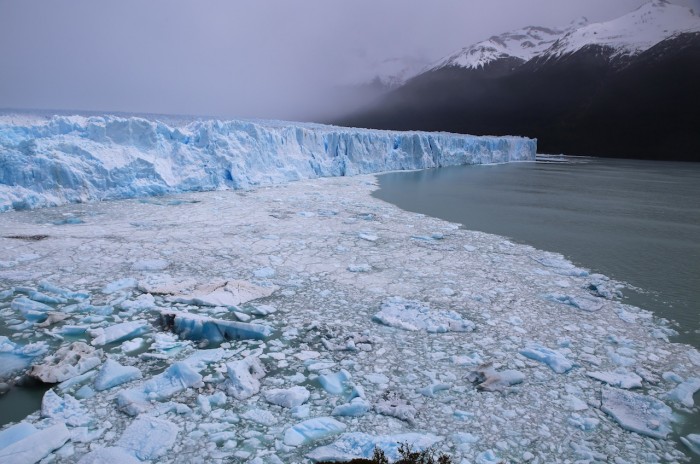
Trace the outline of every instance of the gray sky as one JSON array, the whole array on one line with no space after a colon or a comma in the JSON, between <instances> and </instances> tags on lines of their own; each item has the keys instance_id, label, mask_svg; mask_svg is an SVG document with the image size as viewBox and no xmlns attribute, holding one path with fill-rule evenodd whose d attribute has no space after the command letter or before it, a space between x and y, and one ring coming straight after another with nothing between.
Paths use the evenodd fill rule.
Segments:
<instances>
[{"instance_id":1,"label":"gray sky","mask_svg":"<svg viewBox=\"0 0 700 464\"><path fill-rule=\"evenodd\" d=\"M611 19L640 6L645 0L272 0L221 1L217 0L182 1L178 0L66 0L62 1L0 0L0 108L39 108L213 115L235 117L301 118L324 106L333 111L332 87L360 67L388 58L412 56L433 61L458 49L498 33L529 25L562 26L583 15L593 22ZM675 0L679 3L700 8L700 0Z\"/></svg>"}]
</instances>

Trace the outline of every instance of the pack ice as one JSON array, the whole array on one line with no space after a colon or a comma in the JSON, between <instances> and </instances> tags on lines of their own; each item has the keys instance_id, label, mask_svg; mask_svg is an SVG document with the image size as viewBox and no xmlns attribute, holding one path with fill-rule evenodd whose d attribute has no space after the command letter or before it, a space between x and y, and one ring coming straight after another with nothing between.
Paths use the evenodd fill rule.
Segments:
<instances>
[{"instance_id":1,"label":"pack ice","mask_svg":"<svg viewBox=\"0 0 700 464\"><path fill-rule=\"evenodd\" d=\"M0 392L0 462L165 463L249 462L271 464L370 457L377 446L395 461L400 443L449 454L455 462L485 463L508 462L681 462L700 448L699 431L681 422L698 411L700 352L672 341L673 325L617 297L622 284L573 265L561 256L397 208L371 197L377 183L371 175L309 179L241 191L190 192L159 198L65 204L54 208L4 212L0 226ZM168 178L177 188L196 187L206 172L213 188L220 188L221 166L229 166L240 186L283 181L291 171L296 177L329 175L344 162L347 175L377 168L372 149L383 167L415 167L444 161L445 150L481 141L446 135L400 134L394 148L394 133L276 124L203 122L180 128L120 118L58 119L28 129L16 127L2 137L16 141L15 155L33 153L69 179L73 171L60 169L80 158L86 174L72 187L64 185L58 204L85 187L87 194L135 194ZM55 195L31 163L25 167L27 185L34 174L39 197ZM26 386L40 382L49 390L33 403L25 401ZM478 160L506 159L494 149ZM235 153L254 147L248 164ZM167 166L176 168L171 178L162 173ZM6 412L26 408L12 420ZM28 134L46 134L27 143Z\"/></svg>"},{"instance_id":2,"label":"pack ice","mask_svg":"<svg viewBox=\"0 0 700 464\"><path fill-rule=\"evenodd\" d=\"M178 192L243 188L325 176L345 176L393 170L419 169L454 165L496 163L521 160L534 160L536 145L534 140L517 137L480 137L439 133L376 131L297 123L205 120L175 127L141 118L57 116L30 126L24 123L14 124L12 118L3 118L0 123L0 211L26 209L77 202L156 195Z\"/></svg>"}]
</instances>

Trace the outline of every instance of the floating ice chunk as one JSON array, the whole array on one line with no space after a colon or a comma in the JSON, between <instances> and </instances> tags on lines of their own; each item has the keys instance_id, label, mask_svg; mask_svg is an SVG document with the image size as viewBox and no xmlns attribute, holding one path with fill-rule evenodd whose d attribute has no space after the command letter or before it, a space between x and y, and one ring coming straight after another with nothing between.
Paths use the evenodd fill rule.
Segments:
<instances>
[{"instance_id":1,"label":"floating ice chunk","mask_svg":"<svg viewBox=\"0 0 700 464\"><path fill-rule=\"evenodd\" d=\"M92 369L101 364L101 359L102 351L94 348L83 342L74 342L69 345L59 348L54 354L45 358L42 364L34 365L28 373L29 376L37 379L45 383L59 383L80 375Z\"/></svg>"},{"instance_id":2,"label":"floating ice chunk","mask_svg":"<svg viewBox=\"0 0 700 464\"><path fill-rule=\"evenodd\" d=\"M258 357L251 356L242 360L226 363L228 380L227 387L227 393L237 399L241 400L246 399L258 393L260 389L260 379L265 376L265 371Z\"/></svg>"},{"instance_id":3,"label":"floating ice chunk","mask_svg":"<svg viewBox=\"0 0 700 464\"><path fill-rule=\"evenodd\" d=\"M577 397L570 394L563 397L564 403L564 409L571 411L580 411L588 409L588 405L583 401Z\"/></svg>"},{"instance_id":4,"label":"floating ice chunk","mask_svg":"<svg viewBox=\"0 0 700 464\"><path fill-rule=\"evenodd\" d=\"M483 364L483 361L479 354L475 352L469 354L461 356L459 355L455 355L450 358L453 363L457 365L464 366L477 366Z\"/></svg>"},{"instance_id":5,"label":"floating ice chunk","mask_svg":"<svg viewBox=\"0 0 700 464\"><path fill-rule=\"evenodd\" d=\"M260 316L266 316L270 314L274 313L278 310L275 306L271 305L260 304L258 305L251 305L247 308L242 309L247 313Z\"/></svg>"},{"instance_id":6,"label":"floating ice chunk","mask_svg":"<svg viewBox=\"0 0 700 464\"><path fill-rule=\"evenodd\" d=\"M132 300L126 300L120 303L119 306L122 310L133 312L138 312L150 309L155 307L155 301L154 297L150 294L146 293L146 294L139 295L136 299Z\"/></svg>"},{"instance_id":7,"label":"floating ice chunk","mask_svg":"<svg viewBox=\"0 0 700 464\"><path fill-rule=\"evenodd\" d=\"M606 383L612 386L627 389L638 388L642 388L642 378L636 374L623 369L619 369L614 372L604 372L594 371L585 373L588 376Z\"/></svg>"},{"instance_id":8,"label":"floating ice chunk","mask_svg":"<svg viewBox=\"0 0 700 464\"><path fill-rule=\"evenodd\" d=\"M666 394L666 398L679 403L686 407L691 408L694 406L693 396L700 388L700 378L691 378L681 383Z\"/></svg>"},{"instance_id":9,"label":"floating ice chunk","mask_svg":"<svg viewBox=\"0 0 700 464\"><path fill-rule=\"evenodd\" d=\"M95 389L99 391L106 390L130 381L143 378L141 371L137 367L129 366L124 366L111 359L107 359L101 368L94 382Z\"/></svg>"},{"instance_id":10,"label":"floating ice chunk","mask_svg":"<svg viewBox=\"0 0 700 464\"><path fill-rule=\"evenodd\" d=\"M398 451L400 444L407 443L415 451L423 451L442 441L443 437L438 436L428 433L407 433L391 435L380 435L355 432L343 434L331 444L317 448L305 456L316 462L322 461L339 462L345 462L354 459L371 459L376 448L380 448L391 462L398 461L401 456Z\"/></svg>"},{"instance_id":11,"label":"floating ice chunk","mask_svg":"<svg viewBox=\"0 0 700 464\"><path fill-rule=\"evenodd\" d=\"M477 389L485 391L496 391L503 390L509 387L524 382L525 376L522 372L515 370L506 370L497 372L491 363L487 363L479 366L476 370L472 371L467 375L467 379L471 382L477 384Z\"/></svg>"},{"instance_id":12,"label":"floating ice chunk","mask_svg":"<svg viewBox=\"0 0 700 464\"><path fill-rule=\"evenodd\" d=\"M597 428L600 422L599 420L593 417L584 417L573 412L569 419L569 423L573 426L581 430L586 431L591 431Z\"/></svg>"},{"instance_id":13,"label":"floating ice chunk","mask_svg":"<svg viewBox=\"0 0 700 464\"><path fill-rule=\"evenodd\" d=\"M687 356L690 361L696 366L700 367L700 351L691 348L691 349L686 352Z\"/></svg>"},{"instance_id":14,"label":"floating ice chunk","mask_svg":"<svg viewBox=\"0 0 700 464\"><path fill-rule=\"evenodd\" d=\"M32 291L28 293L29 298L32 300L50 305L66 304L68 301L67 299L59 296L51 296L41 292L37 291Z\"/></svg>"},{"instance_id":15,"label":"floating ice chunk","mask_svg":"<svg viewBox=\"0 0 700 464\"><path fill-rule=\"evenodd\" d=\"M346 269L350 272L357 273L366 273L371 271L372 270L372 266L371 265L366 263L361 263L363 264L354 264L348 265Z\"/></svg>"},{"instance_id":16,"label":"floating ice chunk","mask_svg":"<svg viewBox=\"0 0 700 464\"><path fill-rule=\"evenodd\" d=\"M131 389L121 391L117 397L117 404L119 408L128 414L133 415L137 415L150 409L151 405L151 400L158 401L164 400L188 388L202 385L202 376L185 362L179 362L172 365L162 373L144 382L140 385Z\"/></svg>"},{"instance_id":17,"label":"floating ice chunk","mask_svg":"<svg viewBox=\"0 0 700 464\"><path fill-rule=\"evenodd\" d=\"M154 340L150 348L156 352L165 354L168 356L173 356L183 350L186 346L190 345L190 342L179 340L176 334L165 333L157 333L153 336Z\"/></svg>"},{"instance_id":18,"label":"floating ice chunk","mask_svg":"<svg viewBox=\"0 0 700 464\"><path fill-rule=\"evenodd\" d=\"M543 363L547 365L555 372L561 374L566 372L574 366L564 355L557 351L548 348L536 343L529 343L525 349L520 350L520 354L526 357Z\"/></svg>"},{"instance_id":19,"label":"floating ice chunk","mask_svg":"<svg viewBox=\"0 0 700 464\"><path fill-rule=\"evenodd\" d=\"M249 420L262 425L268 426L272 426L278 422L278 418L273 414L269 411L260 409L250 409L241 415L241 418Z\"/></svg>"},{"instance_id":20,"label":"floating ice chunk","mask_svg":"<svg viewBox=\"0 0 700 464\"><path fill-rule=\"evenodd\" d=\"M413 425L415 418L417 411L409 402L398 393L394 391L388 391L383 398L377 401L374 406L375 411L380 414L397 418L405 421Z\"/></svg>"},{"instance_id":21,"label":"floating ice chunk","mask_svg":"<svg viewBox=\"0 0 700 464\"><path fill-rule=\"evenodd\" d=\"M24 317L29 321L42 322L48 317L48 312L54 310L51 306L35 301L23 296L13 300L10 307L13 310L21 312Z\"/></svg>"},{"instance_id":22,"label":"floating ice chunk","mask_svg":"<svg viewBox=\"0 0 700 464\"><path fill-rule=\"evenodd\" d=\"M75 292L55 285L51 283L46 281L39 282L39 289L43 291L55 294L67 299L67 300L76 302L85 300L89 298L89 292Z\"/></svg>"},{"instance_id":23,"label":"floating ice chunk","mask_svg":"<svg viewBox=\"0 0 700 464\"><path fill-rule=\"evenodd\" d=\"M107 294L111 294L120 291L128 289L136 288L138 284L137 280L133 278L125 278L110 283L103 287L102 293Z\"/></svg>"},{"instance_id":24,"label":"floating ice chunk","mask_svg":"<svg viewBox=\"0 0 700 464\"><path fill-rule=\"evenodd\" d=\"M226 340L237 339L246 339L263 340L271 335L274 330L268 325L216 319L206 316L190 313L167 310L162 310L161 315L161 324L170 328L181 337L190 340L207 340L212 343L220 343Z\"/></svg>"},{"instance_id":25,"label":"floating ice chunk","mask_svg":"<svg viewBox=\"0 0 700 464\"><path fill-rule=\"evenodd\" d=\"M351 374L342 368L340 371L334 374L328 374L319 376L319 382L324 390L331 395L338 395L342 394L349 380L351 379Z\"/></svg>"},{"instance_id":26,"label":"floating ice chunk","mask_svg":"<svg viewBox=\"0 0 700 464\"><path fill-rule=\"evenodd\" d=\"M38 462L55 450L64 445L70 438L70 433L64 423L61 422L42 430L40 430L27 436L20 440L0 449L0 462L7 463L34 463Z\"/></svg>"},{"instance_id":27,"label":"floating ice chunk","mask_svg":"<svg viewBox=\"0 0 700 464\"><path fill-rule=\"evenodd\" d=\"M371 405L366 399L359 397L354 397L350 402L336 406L333 410L332 413L333 416L350 416L354 417L361 416L365 414L370 411Z\"/></svg>"},{"instance_id":28,"label":"floating ice chunk","mask_svg":"<svg viewBox=\"0 0 700 464\"><path fill-rule=\"evenodd\" d=\"M139 464L143 462L135 457L122 447L105 447L89 452L80 459L77 464Z\"/></svg>"},{"instance_id":29,"label":"floating ice chunk","mask_svg":"<svg viewBox=\"0 0 700 464\"><path fill-rule=\"evenodd\" d=\"M301 422L287 429L284 435L284 444L290 446L299 446L343 432L347 426L343 423L336 420L331 417L318 417Z\"/></svg>"},{"instance_id":30,"label":"floating ice chunk","mask_svg":"<svg viewBox=\"0 0 700 464\"><path fill-rule=\"evenodd\" d=\"M588 312L594 312L602 309L604 303L602 303L593 297L578 297L562 294L549 293L549 294L544 295L544 299L552 302L564 304Z\"/></svg>"},{"instance_id":31,"label":"floating ice chunk","mask_svg":"<svg viewBox=\"0 0 700 464\"><path fill-rule=\"evenodd\" d=\"M310 398L310 393L306 388L299 386L295 386L288 389L271 389L264 392L263 396L267 402L287 408L294 408L306 402Z\"/></svg>"},{"instance_id":32,"label":"floating ice chunk","mask_svg":"<svg viewBox=\"0 0 700 464\"><path fill-rule=\"evenodd\" d=\"M568 276L581 277L585 277L589 275L588 271L578 268L562 257L550 254L545 256L531 258L546 267L551 269L558 274Z\"/></svg>"},{"instance_id":33,"label":"floating ice chunk","mask_svg":"<svg viewBox=\"0 0 700 464\"><path fill-rule=\"evenodd\" d=\"M130 353L139 350L145 346L143 338L138 337L131 340L126 341L121 344L121 348L124 353Z\"/></svg>"},{"instance_id":34,"label":"floating ice chunk","mask_svg":"<svg viewBox=\"0 0 700 464\"><path fill-rule=\"evenodd\" d=\"M485 451L478 454L476 458L476 464L498 464L503 462L493 450L490 449Z\"/></svg>"},{"instance_id":35,"label":"floating ice chunk","mask_svg":"<svg viewBox=\"0 0 700 464\"><path fill-rule=\"evenodd\" d=\"M51 311L47 313L47 318L42 322L37 324L37 327L45 328L64 320L69 318L71 315L59 312Z\"/></svg>"},{"instance_id":36,"label":"floating ice chunk","mask_svg":"<svg viewBox=\"0 0 700 464\"><path fill-rule=\"evenodd\" d=\"M186 293L176 293L168 298L174 302L205 306L218 306L235 307L247 302L257 299L269 296L279 288L273 285L267 286L259 286L247 281L237 280L221 281L208 284L203 284L196 287L190 292Z\"/></svg>"},{"instance_id":37,"label":"floating ice chunk","mask_svg":"<svg viewBox=\"0 0 700 464\"><path fill-rule=\"evenodd\" d=\"M700 434L690 434L685 437L680 437L680 441L692 452L697 455L700 455Z\"/></svg>"},{"instance_id":38,"label":"floating ice chunk","mask_svg":"<svg viewBox=\"0 0 700 464\"><path fill-rule=\"evenodd\" d=\"M112 343L117 343L131 339L147 333L151 330L150 324L144 320L136 320L117 324L103 328L88 330L89 335L94 339L90 342L94 346L100 346Z\"/></svg>"},{"instance_id":39,"label":"floating ice chunk","mask_svg":"<svg viewBox=\"0 0 700 464\"><path fill-rule=\"evenodd\" d=\"M0 432L0 450L10 445L23 439L38 431L32 424L25 422L20 422Z\"/></svg>"},{"instance_id":40,"label":"floating ice chunk","mask_svg":"<svg viewBox=\"0 0 700 464\"><path fill-rule=\"evenodd\" d=\"M132 270L139 271L161 271L166 269L170 264L167 260L159 259L147 259L135 262L132 266Z\"/></svg>"},{"instance_id":41,"label":"floating ice chunk","mask_svg":"<svg viewBox=\"0 0 700 464\"><path fill-rule=\"evenodd\" d=\"M430 385L416 390L419 393L427 397L435 397L440 391L444 391L449 390L452 386L446 383L434 383Z\"/></svg>"},{"instance_id":42,"label":"floating ice chunk","mask_svg":"<svg viewBox=\"0 0 700 464\"><path fill-rule=\"evenodd\" d=\"M671 431L672 409L662 402L652 397L615 388L603 387L602 392L602 402L601 409L608 414L625 429L655 438L665 438Z\"/></svg>"},{"instance_id":43,"label":"floating ice chunk","mask_svg":"<svg viewBox=\"0 0 700 464\"><path fill-rule=\"evenodd\" d=\"M263 279L267 279L275 276L275 270L269 267L263 267L265 268L261 268L254 271L253 274L256 278Z\"/></svg>"},{"instance_id":44,"label":"floating ice chunk","mask_svg":"<svg viewBox=\"0 0 700 464\"><path fill-rule=\"evenodd\" d=\"M432 310L420 302L413 300L407 300L400 297L393 297L382 302L380 311L373 316L373 320L380 323L405 330L414 331L424 330L428 332L442 333L447 332L464 332L473 330L475 326L471 321L464 319L456 311L446 310Z\"/></svg>"},{"instance_id":45,"label":"floating ice chunk","mask_svg":"<svg viewBox=\"0 0 700 464\"><path fill-rule=\"evenodd\" d=\"M152 460L163 456L170 451L175 443L179 429L177 425L167 420L153 417L145 415L141 415L130 424L116 443L116 445L128 450L141 460Z\"/></svg>"},{"instance_id":46,"label":"floating ice chunk","mask_svg":"<svg viewBox=\"0 0 700 464\"><path fill-rule=\"evenodd\" d=\"M4 336L0 336L0 380L7 378L14 372L28 367L35 358L44 354L48 350L48 345L44 342L38 342L22 346L13 342L8 338Z\"/></svg>"},{"instance_id":47,"label":"floating ice chunk","mask_svg":"<svg viewBox=\"0 0 700 464\"><path fill-rule=\"evenodd\" d=\"M66 393L63 398L59 396L52 390L48 390L44 395L41 406L41 416L44 418L50 418L61 421L70 426L76 427L90 425L93 421L92 417L89 415L80 402L70 395Z\"/></svg>"}]
</instances>

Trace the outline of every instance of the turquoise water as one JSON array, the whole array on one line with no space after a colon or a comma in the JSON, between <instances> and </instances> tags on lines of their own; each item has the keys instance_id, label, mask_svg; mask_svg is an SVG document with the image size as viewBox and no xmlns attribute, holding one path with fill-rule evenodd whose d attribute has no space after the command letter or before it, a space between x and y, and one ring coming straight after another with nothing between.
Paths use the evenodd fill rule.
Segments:
<instances>
[{"instance_id":1,"label":"turquoise water","mask_svg":"<svg viewBox=\"0 0 700 464\"><path fill-rule=\"evenodd\" d=\"M638 287L640 291L624 290L627 302L653 311L658 315L677 322L680 335L674 340L700 347L700 164L689 163L581 158L570 158L568 163L519 163L502 165L458 167L403 173L391 173L379 176L380 189L374 195L405 209L463 224L465 228L502 235L537 248L561 253L577 264Z\"/></svg>"}]
</instances>

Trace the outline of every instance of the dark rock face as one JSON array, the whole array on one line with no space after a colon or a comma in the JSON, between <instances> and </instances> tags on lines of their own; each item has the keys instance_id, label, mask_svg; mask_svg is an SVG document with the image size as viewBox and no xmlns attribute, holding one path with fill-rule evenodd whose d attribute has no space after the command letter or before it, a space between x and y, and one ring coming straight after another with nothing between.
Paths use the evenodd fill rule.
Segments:
<instances>
[{"instance_id":1,"label":"dark rock face","mask_svg":"<svg viewBox=\"0 0 700 464\"><path fill-rule=\"evenodd\" d=\"M615 49L598 46L587 46L572 54L556 57L542 56L526 62L513 58L498 60L478 69L450 67L428 72L415 77L371 106L333 122L341 125L388 129L444 131L475 134L515 134L538 138L539 152L646 159L700 161L700 33L686 33L670 38L635 56L615 56Z\"/></svg>"}]
</instances>

